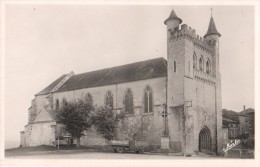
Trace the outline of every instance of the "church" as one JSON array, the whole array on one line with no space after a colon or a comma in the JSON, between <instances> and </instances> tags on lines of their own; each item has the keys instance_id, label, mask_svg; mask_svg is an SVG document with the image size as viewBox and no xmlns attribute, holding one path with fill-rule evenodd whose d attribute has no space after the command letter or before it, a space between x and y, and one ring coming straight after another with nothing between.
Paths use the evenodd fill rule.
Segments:
<instances>
[{"instance_id":1,"label":"church","mask_svg":"<svg viewBox=\"0 0 260 167\"><path fill-rule=\"evenodd\" d=\"M90 100L95 106L103 106L108 105L112 107L115 112L123 112L126 116L123 121L118 124L118 140L133 139L140 139L144 140L148 151L150 151L164 147L172 152L179 152L187 155L196 154L203 151L208 152L217 153L221 152L224 141L222 125L221 84L221 77L219 67L219 39L221 36L216 27L213 17L210 17L208 29L203 37L196 34L196 30L182 23L182 19L172 10L168 18L164 22L166 28L167 38L167 60L161 57L144 61L78 74L71 72L61 76L41 91L37 93L32 101L31 106L28 110L28 123L25 127L25 131L21 131L21 146L55 145L57 136L68 136L63 125L59 121L56 111L66 103L77 99ZM81 137L81 145L90 146L106 146L108 142L95 130L95 126L84 132L85 136ZM166 147L163 142L166 142Z\"/></svg>"}]
</instances>

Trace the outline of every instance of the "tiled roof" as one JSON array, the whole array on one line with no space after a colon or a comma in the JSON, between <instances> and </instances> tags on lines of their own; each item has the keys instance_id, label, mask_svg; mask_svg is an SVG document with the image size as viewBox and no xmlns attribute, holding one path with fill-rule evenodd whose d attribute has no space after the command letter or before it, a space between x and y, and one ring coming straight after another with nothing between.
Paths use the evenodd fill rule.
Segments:
<instances>
[{"instance_id":1,"label":"tiled roof","mask_svg":"<svg viewBox=\"0 0 260 167\"><path fill-rule=\"evenodd\" d=\"M223 116L222 121L225 121L231 123L240 123L238 121L234 120L224 117Z\"/></svg>"},{"instance_id":2,"label":"tiled roof","mask_svg":"<svg viewBox=\"0 0 260 167\"><path fill-rule=\"evenodd\" d=\"M255 110L251 108L248 108L248 109L241 111L240 114L244 115L248 114L256 112L255 111Z\"/></svg>"},{"instance_id":3,"label":"tiled roof","mask_svg":"<svg viewBox=\"0 0 260 167\"><path fill-rule=\"evenodd\" d=\"M134 63L105 69L89 72L81 74L74 75L70 78L69 78L67 82L56 91L58 92L71 90L75 90L77 89L93 87L109 85L128 82L149 79L159 77L167 76L167 62L164 58L160 57L162 58L157 58L139 62Z\"/></svg>"},{"instance_id":4,"label":"tiled roof","mask_svg":"<svg viewBox=\"0 0 260 167\"><path fill-rule=\"evenodd\" d=\"M211 16L210 21L207 33L204 35L204 39L205 38L209 35L217 35L221 36L222 35L218 32L214 22L213 16L212 18Z\"/></svg>"},{"instance_id":5,"label":"tiled roof","mask_svg":"<svg viewBox=\"0 0 260 167\"><path fill-rule=\"evenodd\" d=\"M56 80L48 86L38 93L35 95L40 95L49 93L59 82L67 76L67 74L65 74L63 75Z\"/></svg>"}]
</instances>

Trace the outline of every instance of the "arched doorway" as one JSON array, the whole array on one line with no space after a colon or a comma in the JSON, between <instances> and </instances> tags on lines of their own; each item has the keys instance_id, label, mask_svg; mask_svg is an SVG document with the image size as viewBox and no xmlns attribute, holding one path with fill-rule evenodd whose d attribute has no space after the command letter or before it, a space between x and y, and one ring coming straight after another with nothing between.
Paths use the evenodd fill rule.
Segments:
<instances>
[{"instance_id":1,"label":"arched doorway","mask_svg":"<svg viewBox=\"0 0 260 167\"><path fill-rule=\"evenodd\" d=\"M206 127L205 127L200 131L199 136L199 151L211 151L211 138L209 129Z\"/></svg>"}]
</instances>

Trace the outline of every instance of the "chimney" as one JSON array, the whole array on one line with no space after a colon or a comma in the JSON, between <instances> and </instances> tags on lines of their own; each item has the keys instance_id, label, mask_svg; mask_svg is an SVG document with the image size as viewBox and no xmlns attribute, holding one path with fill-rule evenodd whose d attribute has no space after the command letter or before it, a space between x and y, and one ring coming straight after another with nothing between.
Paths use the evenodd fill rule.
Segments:
<instances>
[{"instance_id":1,"label":"chimney","mask_svg":"<svg viewBox=\"0 0 260 167\"><path fill-rule=\"evenodd\" d=\"M243 106L243 111L247 110L246 109L246 106L244 104Z\"/></svg>"}]
</instances>

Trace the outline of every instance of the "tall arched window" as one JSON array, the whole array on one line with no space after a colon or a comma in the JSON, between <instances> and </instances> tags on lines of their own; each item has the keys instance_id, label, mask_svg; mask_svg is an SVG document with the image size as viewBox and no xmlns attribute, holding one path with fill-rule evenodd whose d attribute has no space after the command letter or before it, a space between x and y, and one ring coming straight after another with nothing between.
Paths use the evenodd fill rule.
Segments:
<instances>
[{"instance_id":1,"label":"tall arched window","mask_svg":"<svg viewBox=\"0 0 260 167\"><path fill-rule=\"evenodd\" d=\"M63 97L62 103L63 107L67 106L68 104L67 100L64 98Z\"/></svg>"},{"instance_id":2,"label":"tall arched window","mask_svg":"<svg viewBox=\"0 0 260 167\"><path fill-rule=\"evenodd\" d=\"M132 112L133 114L133 94L131 90L132 89L127 89L125 96L125 102L124 100L125 104L125 110L126 112L131 114Z\"/></svg>"},{"instance_id":3,"label":"tall arched window","mask_svg":"<svg viewBox=\"0 0 260 167\"><path fill-rule=\"evenodd\" d=\"M112 108L113 110L113 95L111 91L109 91L106 93L105 102L106 106L108 106Z\"/></svg>"},{"instance_id":4,"label":"tall arched window","mask_svg":"<svg viewBox=\"0 0 260 167\"><path fill-rule=\"evenodd\" d=\"M144 112L146 113L153 112L153 98L152 89L148 86L147 86L144 93Z\"/></svg>"},{"instance_id":5,"label":"tall arched window","mask_svg":"<svg viewBox=\"0 0 260 167\"><path fill-rule=\"evenodd\" d=\"M200 71L204 71L204 61L202 55L199 60L199 67Z\"/></svg>"},{"instance_id":6,"label":"tall arched window","mask_svg":"<svg viewBox=\"0 0 260 167\"><path fill-rule=\"evenodd\" d=\"M211 72L211 64L209 58L206 63L206 73L210 74Z\"/></svg>"},{"instance_id":7,"label":"tall arched window","mask_svg":"<svg viewBox=\"0 0 260 167\"><path fill-rule=\"evenodd\" d=\"M197 57L195 51L193 54L193 68L196 69L197 69Z\"/></svg>"},{"instance_id":8,"label":"tall arched window","mask_svg":"<svg viewBox=\"0 0 260 167\"><path fill-rule=\"evenodd\" d=\"M86 103L91 105L92 107L93 103L93 98L91 94L89 93L87 93L85 97L85 101Z\"/></svg>"},{"instance_id":9,"label":"tall arched window","mask_svg":"<svg viewBox=\"0 0 260 167\"><path fill-rule=\"evenodd\" d=\"M56 102L55 106L56 110L59 110L59 99L56 99L56 100L55 104Z\"/></svg>"}]
</instances>

